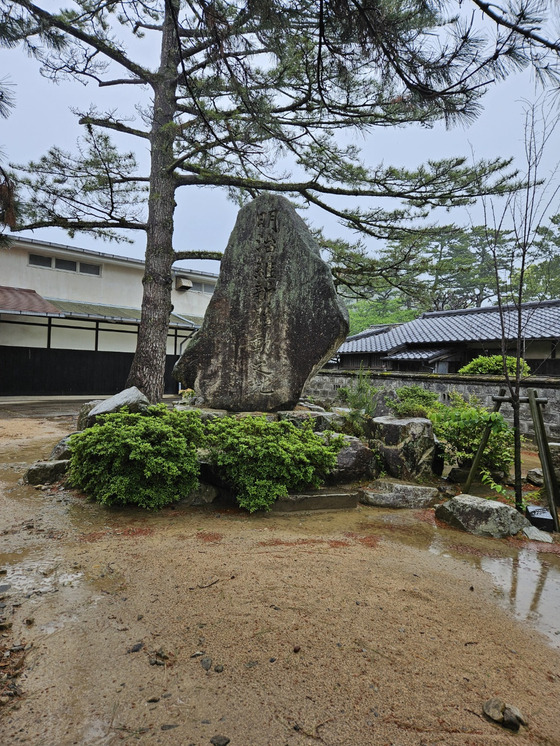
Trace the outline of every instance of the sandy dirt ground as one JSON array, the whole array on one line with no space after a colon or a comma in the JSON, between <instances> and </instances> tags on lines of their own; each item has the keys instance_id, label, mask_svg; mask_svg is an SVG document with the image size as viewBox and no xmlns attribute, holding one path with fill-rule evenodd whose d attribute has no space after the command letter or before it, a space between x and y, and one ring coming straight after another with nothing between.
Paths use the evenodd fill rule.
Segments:
<instances>
[{"instance_id":1,"label":"sandy dirt ground","mask_svg":"<svg viewBox=\"0 0 560 746\"><path fill-rule=\"evenodd\" d=\"M2 613L10 625L2 631L3 658L0 667L3 685L17 686L20 696L3 696L0 711L0 743L57 746L69 744L158 744L188 746L229 743L233 746L358 745L442 745L560 744L560 650L538 631L514 619L500 603L492 577L481 568L487 558L511 558L528 549L537 556L537 547L513 541L483 540L435 525L432 511L382 511L363 506L354 511L252 517L232 509L169 508L156 515L102 508L63 488L36 489L19 483L28 463L47 455L58 439L73 429L72 417L21 417L0 412L0 580ZM516 735L484 719L481 705L495 695L520 708L529 724ZM548 545L545 563L560 569L560 544ZM20 677L6 680L9 662L21 658Z\"/></svg>"}]
</instances>

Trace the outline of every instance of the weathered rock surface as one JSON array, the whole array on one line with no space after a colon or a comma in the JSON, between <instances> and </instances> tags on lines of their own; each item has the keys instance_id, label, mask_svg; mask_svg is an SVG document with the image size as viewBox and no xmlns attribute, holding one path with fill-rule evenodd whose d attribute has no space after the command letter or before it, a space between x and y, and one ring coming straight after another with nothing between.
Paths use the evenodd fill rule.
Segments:
<instances>
[{"instance_id":1,"label":"weathered rock surface","mask_svg":"<svg viewBox=\"0 0 560 746\"><path fill-rule=\"evenodd\" d=\"M40 461L30 466L24 476L24 480L31 485L46 484L50 484L56 482L62 478L68 469L69 465L69 460L54 460L52 461Z\"/></svg>"},{"instance_id":2,"label":"weathered rock surface","mask_svg":"<svg viewBox=\"0 0 560 746\"><path fill-rule=\"evenodd\" d=\"M560 443L556 442L549 442L549 448L551 457L551 461L554 472L557 480L560 485Z\"/></svg>"},{"instance_id":3,"label":"weathered rock surface","mask_svg":"<svg viewBox=\"0 0 560 746\"><path fill-rule=\"evenodd\" d=\"M363 504L380 507L397 508L413 508L418 509L433 506L440 498L440 494L437 488L384 480L377 480L359 491L359 501Z\"/></svg>"},{"instance_id":4,"label":"weathered rock surface","mask_svg":"<svg viewBox=\"0 0 560 746\"><path fill-rule=\"evenodd\" d=\"M512 705L506 703L498 697L494 697L483 704L483 711L486 716L493 721L500 724L504 727L517 732L521 725L528 726L527 720L518 708Z\"/></svg>"},{"instance_id":5,"label":"weathered rock surface","mask_svg":"<svg viewBox=\"0 0 560 746\"><path fill-rule=\"evenodd\" d=\"M335 469L327 478L327 483L332 484L350 483L361 479L374 477L377 472L377 457L374 451L357 437L349 436L343 436L345 444L337 454L337 465Z\"/></svg>"},{"instance_id":6,"label":"weathered rock surface","mask_svg":"<svg viewBox=\"0 0 560 746\"><path fill-rule=\"evenodd\" d=\"M101 404L104 400L99 399L87 402L83 404L79 411L77 421L77 428L79 431L83 430L88 426L87 421L89 415L92 409L94 409L97 405Z\"/></svg>"},{"instance_id":7,"label":"weathered rock surface","mask_svg":"<svg viewBox=\"0 0 560 746\"><path fill-rule=\"evenodd\" d=\"M527 482L535 486L542 487L544 484L544 478L543 474L542 469L538 468L534 468L527 472Z\"/></svg>"},{"instance_id":8,"label":"weathered rock surface","mask_svg":"<svg viewBox=\"0 0 560 746\"><path fill-rule=\"evenodd\" d=\"M387 416L373 418L373 430L372 447L379 452L383 469L391 476L401 479L410 480L423 475L431 474L435 451L435 441L430 420L423 418L399 418Z\"/></svg>"},{"instance_id":9,"label":"weathered rock surface","mask_svg":"<svg viewBox=\"0 0 560 746\"><path fill-rule=\"evenodd\" d=\"M451 469L446 477L448 481L457 484L462 484L466 482L469 476L471 470L471 466L458 466ZM507 480L508 474L501 470L491 470L490 475L493 480L498 483L502 483ZM480 480L481 473L479 469L474 480Z\"/></svg>"},{"instance_id":10,"label":"weathered rock surface","mask_svg":"<svg viewBox=\"0 0 560 746\"><path fill-rule=\"evenodd\" d=\"M330 270L321 258L318 246L304 223L286 199L268 193L259 197L241 210L222 260L219 280L207 310L202 327L192 340L175 367L174 376L184 386L193 388L204 400L206 406L234 411L270 411L292 408L298 401L305 382L319 369L345 339L348 329L348 316L335 291Z\"/></svg>"},{"instance_id":11,"label":"weathered rock surface","mask_svg":"<svg viewBox=\"0 0 560 746\"><path fill-rule=\"evenodd\" d=\"M327 430L341 428L344 424L344 418L339 414L333 412L296 410L288 411L277 411L278 420L287 420L299 427L306 422L313 421L313 431L320 432Z\"/></svg>"},{"instance_id":12,"label":"weathered rock surface","mask_svg":"<svg viewBox=\"0 0 560 746\"><path fill-rule=\"evenodd\" d=\"M214 485L201 482L198 488L192 492L185 498L181 501L182 505L196 507L201 507L213 503L218 497L220 492L218 488Z\"/></svg>"},{"instance_id":13,"label":"weathered rock surface","mask_svg":"<svg viewBox=\"0 0 560 746\"><path fill-rule=\"evenodd\" d=\"M100 415L116 412L125 407L131 412L140 412L145 410L149 404L149 400L145 396L137 387L130 387L107 399L101 401L94 406L85 417L85 427L91 427Z\"/></svg>"},{"instance_id":14,"label":"weathered rock surface","mask_svg":"<svg viewBox=\"0 0 560 746\"><path fill-rule=\"evenodd\" d=\"M531 525L529 521L514 508L499 502L466 494L461 494L436 507L435 513L436 517L454 527L477 535L498 538L514 535Z\"/></svg>"},{"instance_id":15,"label":"weathered rock surface","mask_svg":"<svg viewBox=\"0 0 560 746\"><path fill-rule=\"evenodd\" d=\"M69 446L69 441L71 437L74 433L72 433L60 440L54 447L49 457L49 461L64 460L70 459L71 455L71 450Z\"/></svg>"}]
</instances>

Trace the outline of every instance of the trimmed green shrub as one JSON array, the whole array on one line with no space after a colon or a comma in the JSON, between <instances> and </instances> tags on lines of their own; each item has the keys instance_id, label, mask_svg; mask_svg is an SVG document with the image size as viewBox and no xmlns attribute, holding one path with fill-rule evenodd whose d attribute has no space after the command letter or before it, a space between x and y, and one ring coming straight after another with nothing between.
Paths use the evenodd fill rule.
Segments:
<instances>
[{"instance_id":1,"label":"trimmed green shrub","mask_svg":"<svg viewBox=\"0 0 560 746\"><path fill-rule=\"evenodd\" d=\"M309 422L299 428L289 421L269 422L264 416L239 418L225 417L209 422L207 426L207 445L211 462L216 468L220 477L235 493L238 504L250 512L261 509L269 510L276 499L287 495L289 489L301 489L320 486L326 476L336 465L336 455L343 441L341 436L329 435L326 440L314 433Z\"/></svg>"},{"instance_id":2,"label":"trimmed green shrub","mask_svg":"<svg viewBox=\"0 0 560 746\"><path fill-rule=\"evenodd\" d=\"M485 375L503 375L504 370L503 359L502 355L486 356L482 355L475 358L469 363L461 368L458 372L459 374L474 375L478 374ZM510 375L515 376L516 374L517 358L512 356L506 356L506 362L507 370ZM519 361L521 376L529 376L531 371L529 366L526 361L520 358Z\"/></svg>"},{"instance_id":3,"label":"trimmed green shrub","mask_svg":"<svg viewBox=\"0 0 560 746\"><path fill-rule=\"evenodd\" d=\"M146 413L130 413L125 410L103 416L94 426L72 436L70 443L72 452L69 474L71 484L80 488L94 500L105 505L123 505L130 504L149 509L158 509L184 497L198 486L199 465L197 458L197 448L203 441L203 431L199 415L195 412L169 411L164 404L149 406Z\"/></svg>"}]
</instances>

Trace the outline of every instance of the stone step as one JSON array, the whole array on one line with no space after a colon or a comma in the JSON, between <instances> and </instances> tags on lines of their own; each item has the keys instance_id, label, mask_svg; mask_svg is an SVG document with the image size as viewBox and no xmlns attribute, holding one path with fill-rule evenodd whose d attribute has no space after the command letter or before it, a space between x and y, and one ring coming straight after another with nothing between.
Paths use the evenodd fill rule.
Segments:
<instances>
[{"instance_id":1,"label":"stone step","mask_svg":"<svg viewBox=\"0 0 560 746\"><path fill-rule=\"evenodd\" d=\"M276 513L316 510L345 510L357 507L358 501L358 490L352 490L330 489L325 489L311 490L306 492L289 494L286 498L280 498L272 505L271 512Z\"/></svg>"}]
</instances>

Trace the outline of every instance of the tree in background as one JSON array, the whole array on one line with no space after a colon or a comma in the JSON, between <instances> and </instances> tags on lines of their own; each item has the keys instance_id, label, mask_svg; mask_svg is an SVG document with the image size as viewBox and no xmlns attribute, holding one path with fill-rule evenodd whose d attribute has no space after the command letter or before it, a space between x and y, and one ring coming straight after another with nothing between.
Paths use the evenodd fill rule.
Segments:
<instances>
[{"instance_id":1,"label":"tree in background","mask_svg":"<svg viewBox=\"0 0 560 746\"><path fill-rule=\"evenodd\" d=\"M40 161L19 169L18 181L22 206L16 230L53 226L115 238L123 231L138 230L146 233L144 292L138 344L128 383L139 386L153 402L162 396L168 322L171 309L171 267L177 259L217 257L213 252L176 252L173 248L175 193L180 187L222 187L240 202L268 189L326 209L350 229L375 239L395 240L418 229L434 208L468 204L481 195L497 194L512 186L503 160L467 165L464 157L431 162L413 171L381 166L366 168L354 146L341 144L335 133L349 129L366 133L377 127L473 119L477 113L484 88L510 71L531 63L539 75L557 77L560 47L542 32L545 21L524 2L503 9L472 0L493 26L488 33L450 13L452 5L420 0L406 2L350 0L150 0L76 0L67 8L21 0L0 0L0 41L11 47L21 42L53 81L69 79L137 92L135 113L93 107L77 114L85 132L75 154L54 146ZM355 259L364 252L363 245L337 243L333 270L339 283L349 285L356 279ZM369 261L370 276L396 286L405 280L409 252L385 266L378 260ZM133 139L149 149L149 169L140 171L133 154L110 140L115 134ZM160 60L151 68L146 61L157 44Z\"/></svg>"},{"instance_id":2,"label":"tree in background","mask_svg":"<svg viewBox=\"0 0 560 746\"><path fill-rule=\"evenodd\" d=\"M525 302L532 301L538 301L555 298L560 298L560 213L552 217L547 225L540 225L536 231L536 235L531 247L531 254L528 264L524 272L524 281L523 298ZM519 285L519 279L516 272L513 281L514 286Z\"/></svg>"},{"instance_id":3,"label":"tree in background","mask_svg":"<svg viewBox=\"0 0 560 746\"><path fill-rule=\"evenodd\" d=\"M501 272L505 272L509 266L511 234L506 231L496 234L494 251L490 251L487 240L487 229L481 225L463 229L445 226L439 235L426 233L414 236L406 236L402 240L391 243L389 250L382 254L387 265L394 258L410 255L408 266L403 262L401 266L407 280L395 287L384 282L383 277L375 284L374 289L367 287L366 275L361 275L362 286L359 300L351 296L348 301L352 334L376 323L402 323L413 319L425 312L477 307L496 299L494 261L498 261Z\"/></svg>"}]
</instances>

